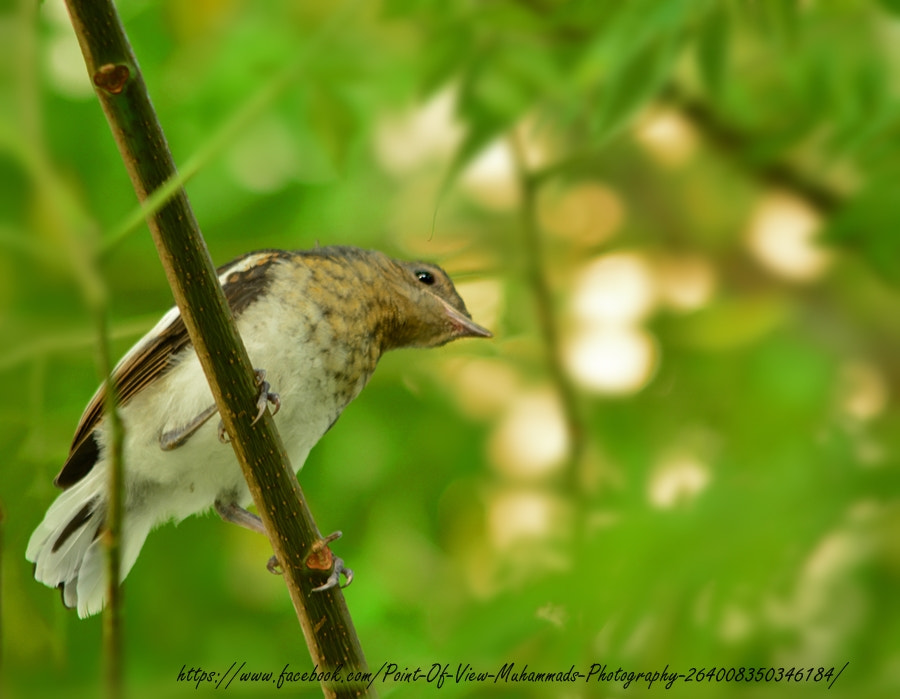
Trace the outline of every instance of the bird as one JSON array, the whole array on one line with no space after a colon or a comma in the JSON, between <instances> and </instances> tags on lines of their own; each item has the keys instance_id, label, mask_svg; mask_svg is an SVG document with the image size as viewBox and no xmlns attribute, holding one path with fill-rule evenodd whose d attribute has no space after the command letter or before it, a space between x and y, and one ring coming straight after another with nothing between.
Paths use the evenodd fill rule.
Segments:
<instances>
[{"instance_id":1,"label":"bird","mask_svg":"<svg viewBox=\"0 0 900 699\"><path fill-rule=\"evenodd\" d=\"M347 246L320 246L307 250L261 250L245 254L217 269L217 275L256 373L261 390L257 419L269 403L293 468L299 472L310 451L366 385L383 353L400 348L433 348L461 338L490 338L491 332L475 323L447 273L436 264L395 260L382 252ZM175 306L124 355L113 370L123 428L123 505L120 584L130 572L149 533L161 524L214 510L224 519L262 532L259 517L246 509L253 501L233 449L225 445L215 403L180 311ZM106 390L103 383L90 400L75 431L68 457L53 483L62 489L31 536L25 551L37 581L61 589L63 602L82 618L98 613L104 606L107 586L103 542L107 515L109 468L109 429L103 407Z\"/></svg>"}]
</instances>

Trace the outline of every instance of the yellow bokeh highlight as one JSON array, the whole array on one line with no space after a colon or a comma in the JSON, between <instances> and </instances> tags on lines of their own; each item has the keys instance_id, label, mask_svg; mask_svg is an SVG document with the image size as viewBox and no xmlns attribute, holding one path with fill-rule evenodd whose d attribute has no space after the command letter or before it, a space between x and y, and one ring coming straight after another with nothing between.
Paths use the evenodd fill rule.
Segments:
<instances>
[{"instance_id":1,"label":"yellow bokeh highlight","mask_svg":"<svg viewBox=\"0 0 900 699\"><path fill-rule=\"evenodd\" d=\"M831 254L817 245L815 238L822 225L820 217L807 202L794 195L774 191L761 197L753 211L746 235L747 244L751 252L762 265L771 272L786 279L801 282L809 282L821 277L827 270L832 259Z\"/></svg>"},{"instance_id":2,"label":"yellow bokeh highlight","mask_svg":"<svg viewBox=\"0 0 900 699\"><path fill-rule=\"evenodd\" d=\"M550 234L583 247L591 247L600 245L612 239L624 222L626 212L624 204L618 195L613 189L598 182L591 181L582 183L563 189L548 187L543 188L538 198L538 217L542 228Z\"/></svg>"},{"instance_id":3,"label":"yellow bokeh highlight","mask_svg":"<svg viewBox=\"0 0 900 699\"><path fill-rule=\"evenodd\" d=\"M488 452L491 463L507 476L527 480L538 479L555 471L564 463L569 451L570 437L561 404L557 395L551 389L538 389L520 393L509 406L507 411L495 428L488 445Z\"/></svg>"}]
</instances>

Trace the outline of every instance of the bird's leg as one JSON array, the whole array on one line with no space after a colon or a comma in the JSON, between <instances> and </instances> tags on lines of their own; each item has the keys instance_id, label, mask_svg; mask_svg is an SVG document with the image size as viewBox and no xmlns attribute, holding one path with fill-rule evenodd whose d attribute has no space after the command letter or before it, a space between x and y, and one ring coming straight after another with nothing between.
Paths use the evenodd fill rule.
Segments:
<instances>
[{"instance_id":1,"label":"bird's leg","mask_svg":"<svg viewBox=\"0 0 900 699\"><path fill-rule=\"evenodd\" d=\"M159 440L160 448L165 451L173 450L181 446L201 427L217 412L217 406L213 404L198 415L184 426L171 430L160 435Z\"/></svg>"},{"instance_id":2,"label":"bird's leg","mask_svg":"<svg viewBox=\"0 0 900 699\"><path fill-rule=\"evenodd\" d=\"M241 507L233 502L224 503L220 500L216 500L214 506L216 512L223 520L261 534L267 535L265 528L259 516ZM274 574L281 574L282 572L276 556L272 555L267 563L267 569Z\"/></svg>"},{"instance_id":3,"label":"bird's leg","mask_svg":"<svg viewBox=\"0 0 900 699\"><path fill-rule=\"evenodd\" d=\"M161 434L159 440L160 448L165 451L173 450L181 446L207 422L217 411L217 407L214 403L185 425ZM255 424L262 416L268 404L273 403L273 415L277 413L281 406L280 396L276 393L270 391L270 384L265 380L266 372L262 369L255 369L256 384L261 388L257 401L258 413L251 424ZM221 442L227 443L228 439L224 427L224 423L220 420L218 428L218 437Z\"/></svg>"},{"instance_id":4,"label":"bird's leg","mask_svg":"<svg viewBox=\"0 0 900 699\"><path fill-rule=\"evenodd\" d=\"M264 369L255 369L256 382L260 389L256 404L258 409L257 413L251 424L255 424L263 415L268 404L271 403L273 407L272 412L273 416L278 412L281 406L280 394L270 391L270 384L265 380L266 372ZM220 420L218 427L218 437L220 442L227 443L230 441L226 432L223 421Z\"/></svg>"},{"instance_id":5,"label":"bird's leg","mask_svg":"<svg viewBox=\"0 0 900 699\"><path fill-rule=\"evenodd\" d=\"M332 569L328 579L321 585L313 589L314 592L321 592L338 586L343 587L350 585L353 579L353 571L345 566L343 560L333 554L327 545L341 536L341 532L337 531L315 542L305 564L310 570L323 571ZM217 499L214 506L216 512L223 520L264 535L268 534L259 516L241 507L234 502L223 502ZM274 574L283 574L278 558L272 555L267 563L267 569ZM347 581L340 586L340 578L342 574Z\"/></svg>"},{"instance_id":6,"label":"bird's leg","mask_svg":"<svg viewBox=\"0 0 900 699\"><path fill-rule=\"evenodd\" d=\"M261 534L266 535L266 530L259 516L241 507L234 502L229 502L225 503L216 499L214 506L216 512L223 520Z\"/></svg>"}]
</instances>

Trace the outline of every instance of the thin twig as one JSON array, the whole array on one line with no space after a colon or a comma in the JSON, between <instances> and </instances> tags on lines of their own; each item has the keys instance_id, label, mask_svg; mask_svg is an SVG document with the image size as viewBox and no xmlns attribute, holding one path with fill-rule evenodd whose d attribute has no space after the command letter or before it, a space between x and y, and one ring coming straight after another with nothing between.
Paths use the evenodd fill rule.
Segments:
<instances>
[{"instance_id":1,"label":"thin twig","mask_svg":"<svg viewBox=\"0 0 900 699\"><path fill-rule=\"evenodd\" d=\"M366 663L340 588L314 594L312 589L322 583L321 575L306 568L307 557L323 539L310 513L269 411L258 422L254 420L257 389L254 371L233 320L204 241L184 190L180 189L147 220L177 304L211 388L222 419L279 562L313 661L325 673L342 665L347 670L366 670ZM138 197L142 203L175 174L175 166L117 11L111 0L67 0L68 9L89 72ZM374 696L364 684L322 682L327 697Z\"/></svg>"},{"instance_id":2,"label":"thin twig","mask_svg":"<svg viewBox=\"0 0 900 699\"><path fill-rule=\"evenodd\" d=\"M99 267L97 252L100 240L97 229L75 195L53 176L49 174L45 182L58 193L50 199L68 202L69 214L76 213L76 218L65 219L65 206L57 210L58 228L66 258L70 261L70 269L78 285L85 303L94 318L100 373L106 385L106 423L109 427L107 450L109 468L108 493L108 509L106 513L104 544L106 550L107 598L104 613L104 644L106 696L110 699L118 699L123 696L123 647L122 602L120 589L123 468L123 450L124 430L117 411L116 387L112 379L113 365L110 353L110 335L108 325L109 301L105 282Z\"/></svg>"},{"instance_id":3,"label":"thin twig","mask_svg":"<svg viewBox=\"0 0 900 699\"><path fill-rule=\"evenodd\" d=\"M565 476L567 489L576 499L580 492L579 481L580 471L586 443L577 390L567 374L563 364L559 325L545 268L546 256L538 224L537 205L537 194L542 181L537 175L530 172L525 160L519 134L515 132L510 137L522 199L521 208L521 225L527 280L534 297L536 316L545 351L547 371L559 395L570 441L568 463Z\"/></svg>"},{"instance_id":4,"label":"thin twig","mask_svg":"<svg viewBox=\"0 0 900 699\"><path fill-rule=\"evenodd\" d=\"M100 367L106 379L106 395L105 414L109 441L106 453L109 470L105 544L107 549L107 594L104 615L104 626L107 696L112 699L123 696L123 661L124 655L122 626L122 594L120 584L122 525L123 513L123 456L124 428L118 412L118 390L113 374L114 366L110 351L110 338L106 308L96 308L95 313Z\"/></svg>"},{"instance_id":5,"label":"thin twig","mask_svg":"<svg viewBox=\"0 0 900 699\"><path fill-rule=\"evenodd\" d=\"M0 686L2 686L3 654L3 636L4 626L3 603L4 598L3 589L3 579L4 541L5 513L2 502L0 500Z\"/></svg>"},{"instance_id":6,"label":"thin twig","mask_svg":"<svg viewBox=\"0 0 900 699\"><path fill-rule=\"evenodd\" d=\"M29 122L22 130L23 137L13 142L10 150L32 179L39 196L53 222L50 228L57 237L58 248L53 251L36 246L32 249L43 259L61 262L76 283L86 305L94 316L97 332L96 341L101 359L101 375L107 380L113 368L109 356L109 335L107 325L108 297L96 254L99 237L96 222L78 197L58 176L48 158L39 127L37 92L26 85L19 88L22 96L22 119ZM108 449L110 454L110 509L106 517L107 535L105 542L110 554L107 560L107 572L113 592L108 598L105 612L104 643L106 662L106 692L110 699L122 697L122 645L121 602L117 584L120 565L122 437L122 430L116 414L111 411L108 422L110 426ZM27 51L23 61L27 67L35 60ZM112 390L113 397L107 408L111 409L116 397ZM30 68L25 67L26 74L31 74ZM24 35L33 33L23 30Z\"/></svg>"},{"instance_id":7,"label":"thin twig","mask_svg":"<svg viewBox=\"0 0 900 699\"><path fill-rule=\"evenodd\" d=\"M771 186L787 190L807 201L810 205L824 215L832 214L844 204L846 196L827 185L804 173L791 163L782 159L765 162L755 162L744 156L754 139L751 134L745 133L724 121L706 104L700 100L689 96L677 86L671 85L661 95L663 102L671 104L699 131L706 142L721 153L736 161L751 177Z\"/></svg>"}]
</instances>

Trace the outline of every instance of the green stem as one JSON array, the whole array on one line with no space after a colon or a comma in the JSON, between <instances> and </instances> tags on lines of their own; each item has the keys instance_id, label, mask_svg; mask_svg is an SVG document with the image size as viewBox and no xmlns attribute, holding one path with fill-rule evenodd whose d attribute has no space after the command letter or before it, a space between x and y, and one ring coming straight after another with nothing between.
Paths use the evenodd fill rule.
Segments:
<instances>
[{"instance_id":1,"label":"green stem","mask_svg":"<svg viewBox=\"0 0 900 699\"><path fill-rule=\"evenodd\" d=\"M4 541L5 513L2 502L0 502L0 686L2 686L3 652L3 632L4 628L3 617L3 601L5 598L3 592L3 581Z\"/></svg>"},{"instance_id":2,"label":"green stem","mask_svg":"<svg viewBox=\"0 0 900 699\"><path fill-rule=\"evenodd\" d=\"M565 474L565 486L576 501L580 500L579 473L585 449L585 434L577 390L566 373L563 362L559 327L553 301L553 297L544 267L546 256L538 224L537 197L542 178L528 171L517 135L512 135L512 148L515 158L520 191L522 196L521 211L522 248L525 254L527 283L532 290L540 335L544 344L547 370L561 400L565 422L570 440L568 464Z\"/></svg>"},{"instance_id":3,"label":"green stem","mask_svg":"<svg viewBox=\"0 0 900 699\"><path fill-rule=\"evenodd\" d=\"M687 118L690 123L699 130L705 141L721 153L732 159L753 178L770 186L785 189L804 199L814 208L825 215L832 214L845 203L846 195L807 175L786 160L776 160L768 162L757 162L745 156L755 139L752 134L743 132L719 118L709 106L696 98L692 98L676 85L670 85L662 94L663 101L671 104Z\"/></svg>"},{"instance_id":4,"label":"green stem","mask_svg":"<svg viewBox=\"0 0 900 699\"><path fill-rule=\"evenodd\" d=\"M123 673L122 592L119 584L121 567L121 547L123 508L123 453L124 429L117 409L118 401L118 391L113 375L114 365L111 358L106 307L96 307L95 313L101 369L106 379L106 400L105 411L109 437L107 456L109 467L108 491L109 495L106 517L107 579L107 595L104 613L104 628L107 696L111 699L116 699L123 696Z\"/></svg>"},{"instance_id":5,"label":"green stem","mask_svg":"<svg viewBox=\"0 0 900 699\"><path fill-rule=\"evenodd\" d=\"M341 665L347 670L366 670L365 660L340 588L314 594L312 588L322 583L321 574L306 569L305 560L322 537L310 513L269 411L253 425L257 388L252 367L215 274L215 270L184 190L180 189L147 220L169 282L193 344L208 379L222 419L276 555L285 572L284 577L314 663L326 671ZM110 0L67 0L68 9L92 80L135 189L141 203L175 174L175 167L138 66L114 5ZM363 686L322 684L326 696L375 696Z\"/></svg>"},{"instance_id":6,"label":"green stem","mask_svg":"<svg viewBox=\"0 0 900 699\"><path fill-rule=\"evenodd\" d=\"M40 197L55 220L61 254L35 244L22 246L41 260L64 260L96 321L97 331L95 340L99 348L101 373L107 384L113 368L109 353L109 335L107 325L108 297L96 254L99 239L95 222L74 193L58 178L47 157L42 138L39 101L35 77L37 66L33 26L36 19L37 3L22 0L20 6L22 23L19 32L23 68L19 80L21 134L19 138L12 141L11 151L20 161L24 170L31 175ZM108 552L106 563L109 582L107 602L104 618L104 653L106 661L106 695L112 699L117 699L123 695L121 597L118 581L120 568L122 479L122 426L115 411L115 389L106 391L108 396L109 451L110 455L109 508L106 519L107 534L104 541Z\"/></svg>"}]
</instances>

